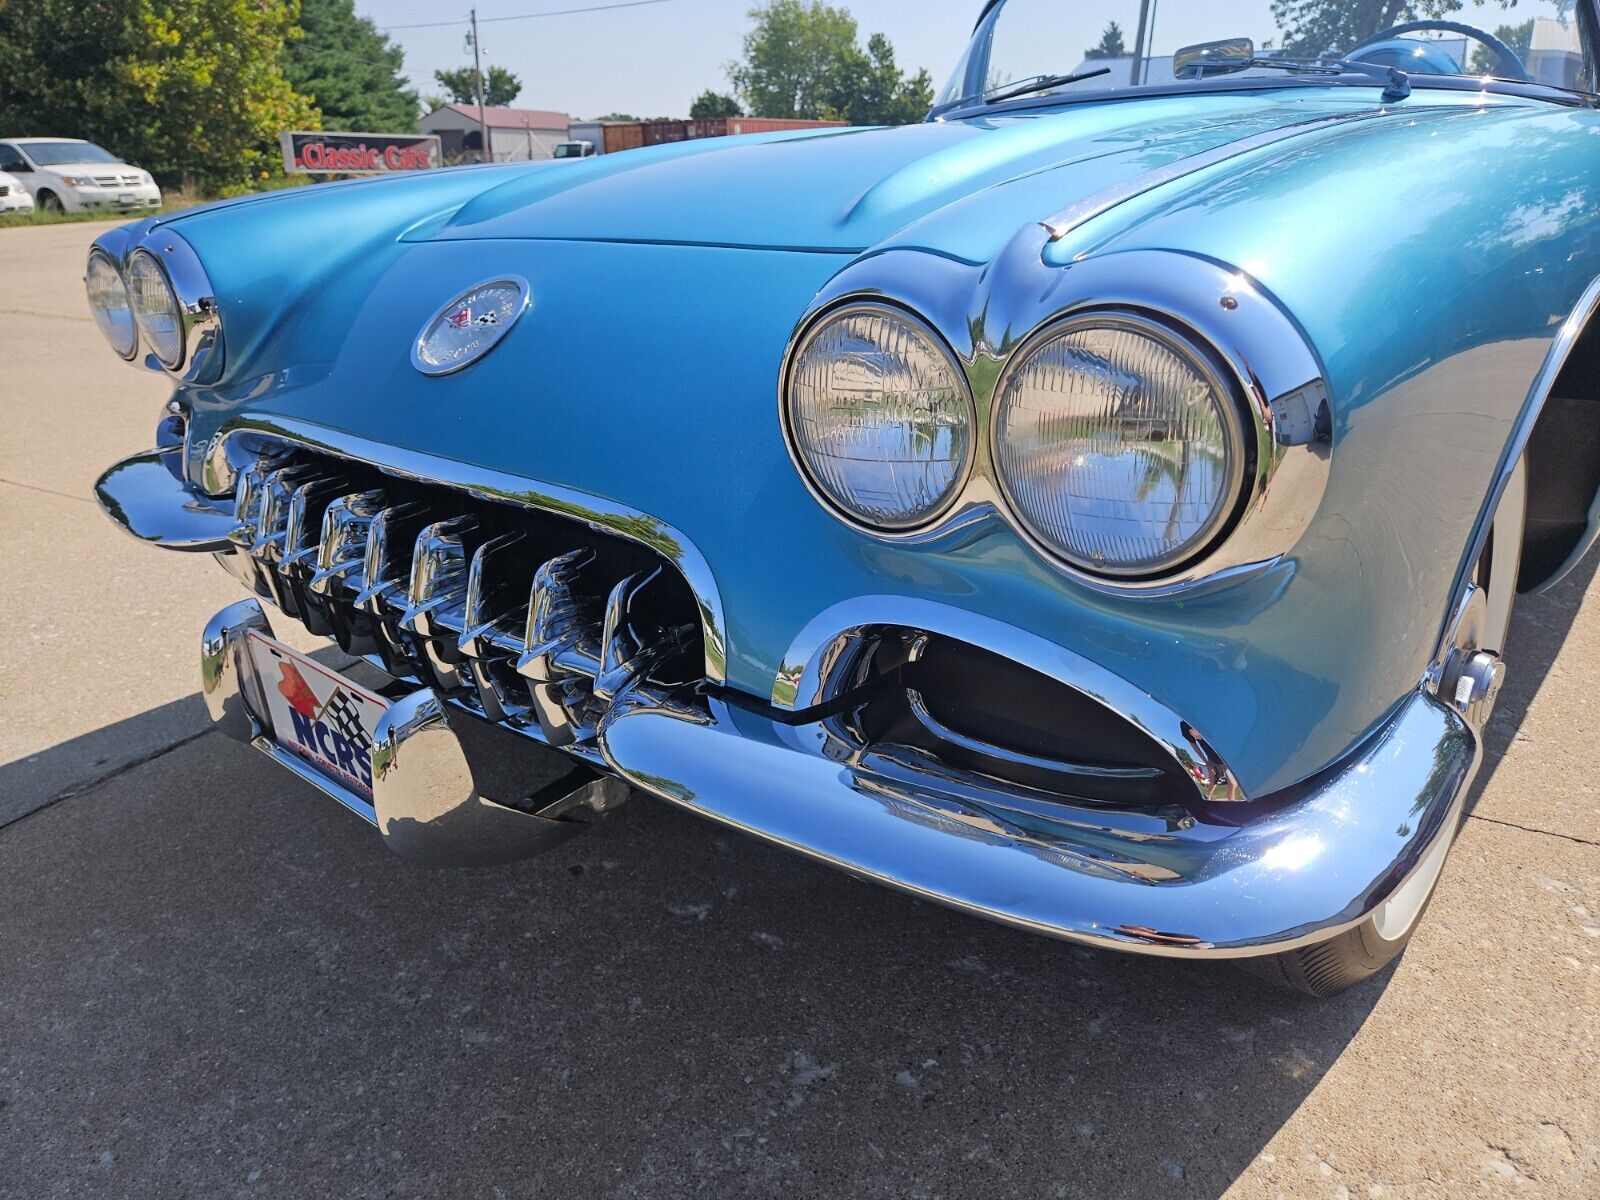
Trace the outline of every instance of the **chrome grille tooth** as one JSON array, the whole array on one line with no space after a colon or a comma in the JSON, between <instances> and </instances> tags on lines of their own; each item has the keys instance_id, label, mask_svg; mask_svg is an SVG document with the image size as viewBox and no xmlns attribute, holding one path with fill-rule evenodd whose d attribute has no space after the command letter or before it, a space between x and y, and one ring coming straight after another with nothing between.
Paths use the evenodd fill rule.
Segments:
<instances>
[{"instance_id":1,"label":"chrome grille tooth","mask_svg":"<svg viewBox=\"0 0 1600 1200\"><path fill-rule=\"evenodd\" d=\"M275 470L264 477L260 492L259 514L250 551L253 556L266 559L270 564L281 561L287 535L289 511L293 496L301 483L315 473L316 468L307 463Z\"/></svg>"},{"instance_id":2,"label":"chrome grille tooth","mask_svg":"<svg viewBox=\"0 0 1600 1200\"><path fill-rule=\"evenodd\" d=\"M405 608L402 603L391 603L400 597L412 573L411 551L416 544L416 536L409 531L425 519L425 506L419 503L405 503L385 508L374 516L368 529L355 603L357 607L380 616L386 607Z\"/></svg>"},{"instance_id":3,"label":"chrome grille tooth","mask_svg":"<svg viewBox=\"0 0 1600 1200\"><path fill-rule=\"evenodd\" d=\"M451 633L459 633L459 628L449 627L450 611L465 604L468 580L468 559L463 538L478 528L476 517L464 516L432 524L421 530L415 539L404 614L400 626L425 637L439 636L448 628Z\"/></svg>"},{"instance_id":4,"label":"chrome grille tooth","mask_svg":"<svg viewBox=\"0 0 1600 1200\"><path fill-rule=\"evenodd\" d=\"M237 523L229 535L230 540L243 549L247 549L253 545L261 518L266 475L276 465L265 459L258 459L238 475L235 487L235 518Z\"/></svg>"},{"instance_id":5,"label":"chrome grille tooth","mask_svg":"<svg viewBox=\"0 0 1600 1200\"><path fill-rule=\"evenodd\" d=\"M507 585L495 579L492 571L507 550L515 548L527 540L525 533L515 532L492 539L481 546L473 557L469 571L463 613L463 627L459 643L462 653L474 657L486 657L496 650L521 649L521 643L510 630L521 610L521 604L509 608L503 603L496 603L498 593Z\"/></svg>"},{"instance_id":6,"label":"chrome grille tooth","mask_svg":"<svg viewBox=\"0 0 1600 1200\"><path fill-rule=\"evenodd\" d=\"M315 571L308 582L310 590L319 596L330 597L336 584L348 580L353 573L363 568L368 534L373 518L386 506L382 491L368 491L349 494L332 501L325 512Z\"/></svg>"},{"instance_id":7,"label":"chrome grille tooth","mask_svg":"<svg viewBox=\"0 0 1600 1200\"><path fill-rule=\"evenodd\" d=\"M414 542L405 611L399 622L401 628L414 634L436 685L451 692L464 686L456 643L463 622L462 611L466 600L469 558L464 540L478 529L479 523L475 517L465 516L431 524L419 532Z\"/></svg>"},{"instance_id":8,"label":"chrome grille tooth","mask_svg":"<svg viewBox=\"0 0 1600 1200\"><path fill-rule=\"evenodd\" d=\"M536 571L531 591L523 651L515 665L516 672L529 681L533 711L548 741L557 746L569 746L580 740L581 732L567 705L567 686L573 673L566 663L586 654L592 639L574 589L580 573L595 560L592 550L576 550L546 562ZM598 667L597 655L591 659Z\"/></svg>"},{"instance_id":9,"label":"chrome grille tooth","mask_svg":"<svg viewBox=\"0 0 1600 1200\"><path fill-rule=\"evenodd\" d=\"M320 547L322 521L327 509L326 500L330 500L348 485L342 480L324 477L306 482L295 488L290 498L286 514L284 544L280 570L313 564Z\"/></svg>"},{"instance_id":10,"label":"chrome grille tooth","mask_svg":"<svg viewBox=\"0 0 1600 1200\"><path fill-rule=\"evenodd\" d=\"M628 576L614 586L607 600L600 646L600 663L593 688L596 699L609 704L628 683L647 672L653 657L632 626L631 618L633 607L639 596L662 576L661 568Z\"/></svg>"}]
</instances>

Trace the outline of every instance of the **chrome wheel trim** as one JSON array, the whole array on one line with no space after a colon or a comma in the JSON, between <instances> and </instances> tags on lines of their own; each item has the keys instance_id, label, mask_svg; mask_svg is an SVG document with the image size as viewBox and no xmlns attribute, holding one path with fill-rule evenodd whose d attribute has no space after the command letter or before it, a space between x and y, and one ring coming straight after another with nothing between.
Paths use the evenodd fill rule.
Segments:
<instances>
[{"instance_id":1,"label":"chrome wheel trim","mask_svg":"<svg viewBox=\"0 0 1600 1200\"><path fill-rule=\"evenodd\" d=\"M1516 465L1494 517L1489 548L1476 569L1478 586L1483 590L1487 604L1480 649L1502 656L1515 603L1527 508L1527 466L1525 458ZM1390 943L1403 939L1415 925L1440 875L1455 837L1439 836L1409 879L1372 913L1371 930L1380 938ZM1485 577L1485 561L1489 569Z\"/></svg>"},{"instance_id":2,"label":"chrome wheel trim","mask_svg":"<svg viewBox=\"0 0 1600 1200\"><path fill-rule=\"evenodd\" d=\"M1528 487L1526 458L1519 461L1511 476L1493 522L1490 548L1491 572L1488 581L1482 580L1482 563L1479 570L1480 585L1484 587L1487 603L1483 649L1499 655L1503 654L1517 592L1518 570L1525 528Z\"/></svg>"}]
</instances>

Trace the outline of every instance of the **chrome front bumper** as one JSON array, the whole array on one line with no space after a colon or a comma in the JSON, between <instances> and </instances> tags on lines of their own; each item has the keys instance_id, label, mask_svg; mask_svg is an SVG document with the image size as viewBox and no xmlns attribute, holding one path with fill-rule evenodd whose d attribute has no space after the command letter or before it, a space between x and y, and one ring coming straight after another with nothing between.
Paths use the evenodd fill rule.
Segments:
<instances>
[{"instance_id":1,"label":"chrome front bumper","mask_svg":"<svg viewBox=\"0 0 1600 1200\"><path fill-rule=\"evenodd\" d=\"M832 736L826 724L796 726L701 696L695 703L638 683L620 690L598 725L596 740L606 770L641 791L855 874L986 918L1075 941L1145 954L1226 958L1272 953L1325 939L1360 922L1405 883L1440 840L1453 838L1478 760L1478 739L1460 715L1423 691L1411 697L1346 761L1309 784L1217 822L1109 820L1084 807L1066 812L1045 831L1019 832L957 783L868 761ZM257 747L373 822L436 843L430 831L460 838L463 861L474 861L475 847L523 836L492 832L501 827L525 829L534 842L568 832L524 825L473 786L467 755L450 721L452 704L424 691L398 701L381 731L375 759L375 808L340 790L273 745L240 671L235 639L264 615L253 600L221 612L207 631L202 655L205 693L219 727ZM232 513L195 495L157 454L137 456L109 470L96 489L108 516L144 542L191 551L229 549Z\"/></svg>"}]
</instances>

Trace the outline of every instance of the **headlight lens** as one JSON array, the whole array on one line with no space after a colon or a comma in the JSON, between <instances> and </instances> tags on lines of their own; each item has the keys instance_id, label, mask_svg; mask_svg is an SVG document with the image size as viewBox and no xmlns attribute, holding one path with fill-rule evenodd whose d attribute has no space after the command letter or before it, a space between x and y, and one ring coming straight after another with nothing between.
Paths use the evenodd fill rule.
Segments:
<instances>
[{"instance_id":1,"label":"headlight lens","mask_svg":"<svg viewBox=\"0 0 1600 1200\"><path fill-rule=\"evenodd\" d=\"M1103 314L1067 320L1044 335L1007 376L997 397L995 458L1002 486L1019 520L1049 549L1074 566L1094 573L1131 577L1154 575L1177 568L1205 547L1231 515L1239 495L1245 464L1243 423L1231 393L1202 353L1166 328L1136 317Z\"/></svg>"},{"instance_id":2,"label":"headlight lens","mask_svg":"<svg viewBox=\"0 0 1600 1200\"><path fill-rule=\"evenodd\" d=\"M953 499L969 469L974 443L974 414L963 374L937 335L921 321L894 307L859 303L839 310L808 331L792 357L785 400L786 421L796 456L813 485L846 515L875 528L891 531L911 530L935 518Z\"/></svg>"},{"instance_id":3,"label":"headlight lens","mask_svg":"<svg viewBox=\"0 0 1600 1200\"><path fill-rule=\"evenodd\" d=\"M137 351L138 334L128 290L118 269L105 254L95 250L89 257L86 275L86 285L91 312L101 331L116 352L125 359L131 359Z\"/></svg>"},{"instance_id":4,"label":"headlight lens","mask_svg":"<svg viewBox=\"0 0 1600 1200\"><path fill-rule=\"evenodd\" d=\"M137 323L159 362L170 370L177 370L182 364L184 353L184 328L181 308L164 270L156 259L146 251L139 250L132 257L128 273L128 286Z\"/></svg>"}]
</instances>

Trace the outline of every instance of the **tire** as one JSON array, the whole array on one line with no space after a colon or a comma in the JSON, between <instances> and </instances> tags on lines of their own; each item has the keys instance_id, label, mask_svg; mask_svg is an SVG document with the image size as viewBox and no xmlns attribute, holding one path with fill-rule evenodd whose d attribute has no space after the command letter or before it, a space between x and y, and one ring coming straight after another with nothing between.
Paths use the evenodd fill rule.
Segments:
<instances>
[{"instance_id":1,"label":"tire","mask_svg":"<svg viewBox=\"0 0 1600 1200\"><path fill-rule=\"evenodd\" d=\"M37 197L37 207L41 212L52 213L61 213L65 211L64 204L52 191L42 190Z\"/></svg>"},{"instance_id":2,"label":"tire","mask_svg":"<svg viewBox=\"0 0 1600 1200\"><path fill-rule=\"evenodd\" d=\"M1376 975L1404 952L1429 905L1458 828L1439 838L1403 886L1362 923L1326 941L1277 954L1237 961L1245 972L1281 988L1315 998L1330 998ZM1481 648L1503 654L1516 592L1526 513L1527 492L1526 461L1518 465L1496 512L1489 540L1477 568L1477 576L1488 597L1488 616Z\"/></svg>"}]
</instances>

